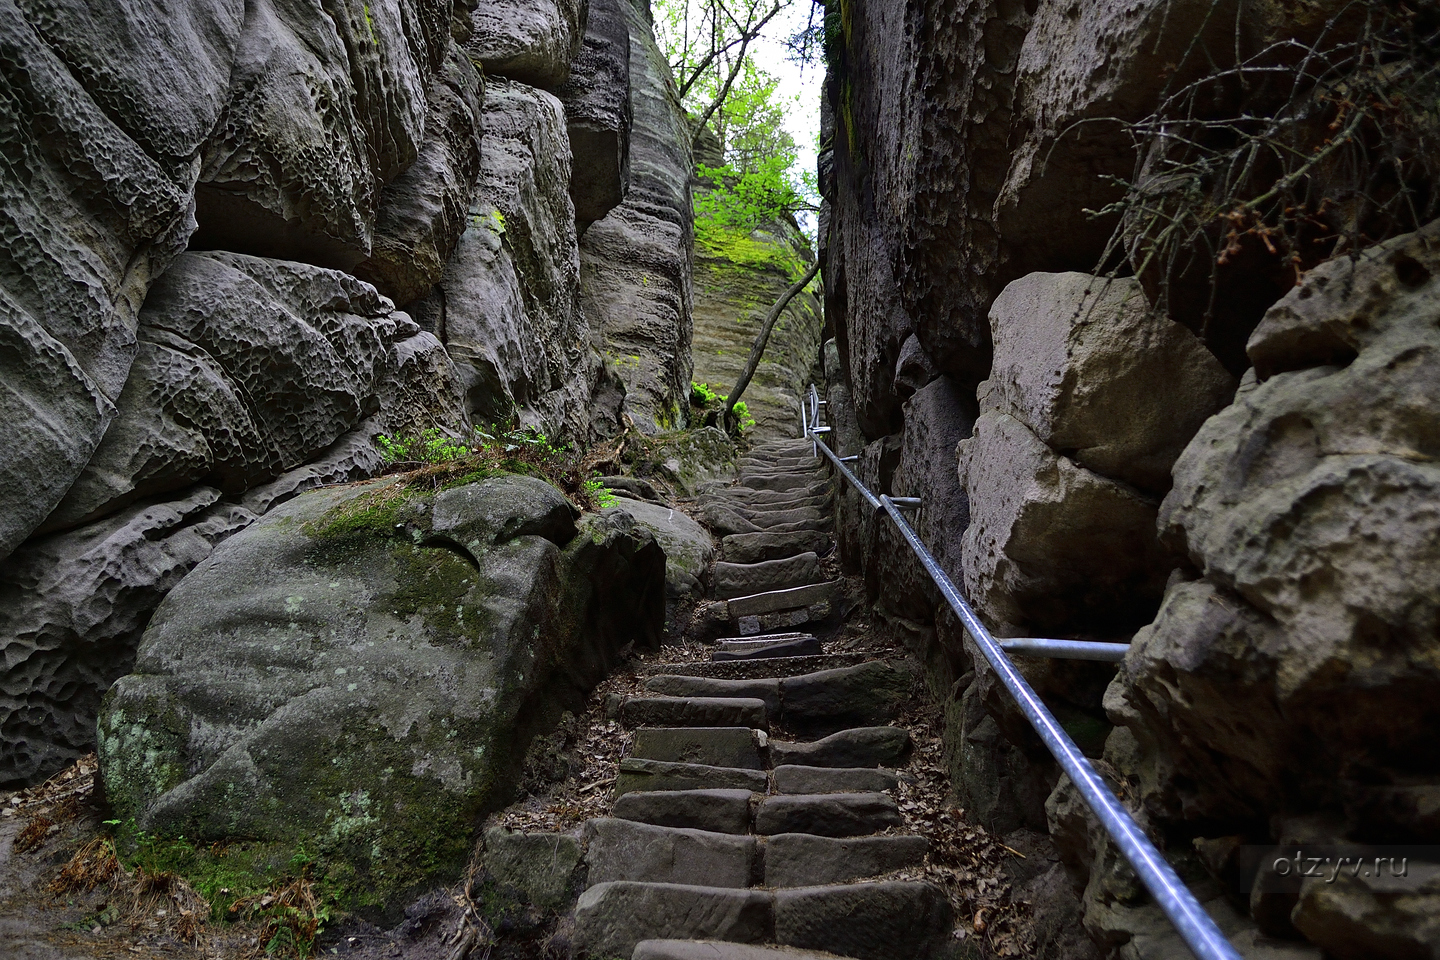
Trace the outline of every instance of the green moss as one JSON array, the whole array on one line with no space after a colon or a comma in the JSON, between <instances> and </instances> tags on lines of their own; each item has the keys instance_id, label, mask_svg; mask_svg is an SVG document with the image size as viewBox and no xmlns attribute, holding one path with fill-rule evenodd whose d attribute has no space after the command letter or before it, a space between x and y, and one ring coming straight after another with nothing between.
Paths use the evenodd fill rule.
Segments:
<instances>
[{"instance_id":1,"label":"green moss","mask_svg":"<svg viewBox=\"0 0 1440 960\"><path fill-rule=\"evenodd\" d=\"M772 269L784 274L788 278L803 275L805 266L792 247L759 238L751 231L726 225L713 218L697 217L695 224L696 245L702 255L716 261L708 265L719 273L760 269Z\"/></svg>"},{"instance_id":2,"label":"green moss","mask_svg":"<svg viewBox=\"0 0 1440 960\"><path fill-rule=\"evenodd\" d=\"M434 639L441 644L461 644L484 632L478 614L482 607L470 600L479 575L474 566L451 550L416 546L405 542L397 542L391 552L391 560L396 571L396 590L383 600L397 618L403 621L421 614L434 632Z\"/></svg>"},{"instance_id":3,"label":"green moss","mask_svg":"<svg viewBox=\"0 0 1440 960\"><path fill-rule=\"evenodd\" d=\"M303 523L302 530L315 539L333 539L356 535L392 535L395 528L401 521L403 512L415 495L398 482L390 484L334 507L317 519Z\"/></svg>"}]
</instances>

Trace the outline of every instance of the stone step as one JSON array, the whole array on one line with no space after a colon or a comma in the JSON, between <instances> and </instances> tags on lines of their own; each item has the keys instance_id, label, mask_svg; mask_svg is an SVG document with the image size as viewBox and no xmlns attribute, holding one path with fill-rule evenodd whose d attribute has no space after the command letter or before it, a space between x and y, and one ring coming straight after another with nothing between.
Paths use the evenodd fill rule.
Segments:
<instances>
[{"instance_id":1,"label":"stone step","mask_svg":"<svg viewBox=\"0 0 1440 960\"><path fill-rule=\"evenodd\" d=\"M703 763L673 763L663 760L646 760L640 757L627 757L620 761L620 773L615 779L615 796L620 797L641 790L747 790L753 793L763 793L770 787L770 779L763 770L752 770L746 767L713 767Z\"/></svg>"},{"instance_id":2,"label":"stone step","mask_svg":"<svg viewBox=\"0 0 1440 960\"><path fill-rule=\"evenodd\" d=\"M743 533L724 536L721 541L721 554L727 562L740 563L753 563L784 558L808 552L824 555L832 549L834 542L832 537L822 532L810 531L788 534L779 534L764 531L756 533Z\"/></svg>"},{"instance_id":3,"label":"stone step","mask_svg":"<svg viewBox=\"0 0 1440 960\"><path fill-rule=\"evenodd\" d=\"M772 779L776 794L813 794L892 791L899 785L896 772L877 767L824 767L783 764L772 769Z\"/></svg>"},{"instance_id":4,"label":"stone step","mask_svg":"<svg viewBox=\"0 0 1440 960\"><path fill-rule=\"evenodd\" d=\"M815 484L815 477L811 474L786 472L770 473L749 473L741 472L738 478L738 486L759 490L789 491L809 487Z\"/></svg>"},{"instance_id":5,"label":"stone step","mask_svg":"<svg viewBox=\"0 0 1440 960\"><path fill-rule=\"evenodd\" d=\"M913 673L903 661L892 662L875 660L860 665L816 672L781 680L781 711L786 723L807 731L881 725L897 718L911 699L915 681Z\"/></svg>"},{"instance_id":6,"label":"stone step","mask_svg":"<svg viewBox=\"0 0 1440 960\"><path fill-rule=\"evenodd\" d=\"M639 697L626 700L621 708L621 719L630 726L693 727L749 727L768 730L765 705L762 700L744 698L669 697Z\"/></svg>"},{"instance_id":7,"label":"stone step","mask_svg":"<svg viewBox=\"0 0 1440 960\"><path fill-rule=\"evenodd\" d=\"M775 496L760 500L755 500L741 496L721 494L708 496L701 498L701 504L714 503L735 511L749 518L752 514L780 510L808 508L828 512L831 508L832 502L828 494L816 494L794 495L785 492L782 496Z\"/></svg>"},{"instance_id":8,"label":"stone step","mask_svg":"<svg viewBox=\"0 0 1440 960\"><path fill-rule=\"evenodd\" d=\"M820 642L812 636L802 636L790 640L772 641L749 648L719 648L712 653L712 659L718 661L749 660L818 655L822 652Z\"/></svg>"},{"instance_id":9,"label":"stone step","mask_svg":"<svg viewBox=\"0 0 1440 960\"><path fill-rule=\"evenodd\" d=\"M587 886L616 881L637 881L688 884L711 887L744 888L753 885L762 872L756 838L752 836L653 825L615 817L587 820L584 829L589 869Z\"/></svg>"},{"instance_id":10,"label":"stone step","mask_svg":"<svg viewBox=\"0 0 1440 960\"><path fill-rule=\"evenodd\" d=\"M779 890L773 894L774 940L783 945L828 952L861 960L918 960L939 955L951 942L954 914L945 891L927 882L884 881L830 886L797 887Z\"/></svg>"},{"instance_id":11,"label":"stone step","mask_svg":"<svg viewBox=\"0 0 1440 960\"><path fill-rule=\"evenodd\" d=\"M764 885L772 888L823 885L865 878L922 865L929 848L929 840L917 835L839 838L800 833L785 833L769 836L764 849Z\"/></svg>"},{"instance_id":12,"label":"stone step","mask_svg":"<svg viewBox=\"0 0 1440 960\"><path fill-rule=\"evenodd\" d=\"M729 943L711 940L649 940L638 943L630 960L854 960L829 953L818 953L795 948Z\"/></svg>"},{"instance_id":13,"label":"stone step","mask_svg":"<svg viewBox=\"0 0 1440 960\"><path fill-rule=\"evenodd\" d=\"M824 468L828 461L821 457L814 457L808 451L799 456L785 455L767 455L757 456L753 455L743 456L737 459L737 467L742 470L752 467L786 467L803 470L815 470Z\"/></svg>"},{"instance_id":14,"label":"stone step","mask_svg":"<svg viewBox=\"0 0 1440 960\"><path fill-rule=\"evenodd\" d=\"M832 603L840 597L843 584L840 580L815 583L783 590L769 591L727 600L728 614L732 620L810 606L822 602Z\"/></svg>"},{"instance_id":15,"label":"stone step","mask_svg":"<svg viewBox=\"0 0 1440 960\"><path fill-rule=\"evenodd\" d=\"M803 833L826 837L852 837L873 834L885 829L904 825L896 801L884 793L837 793L827 794L770 796L761 801L755 815L755 832L762 835L789 833Z\"/></svg>"},{"instance_id":16,"label":"stone step","mask_svg":"<svg viewBox=\"0 0 1440 960\"><path fill-rule=\"evenodd\" d=\"M576 904L572 954L578 960L610 960L636 956L638 944L651 940L714 940L722 943L790 947L860 960L919 960L939 954L953 929L953 914L946 894L931 883L888 881L788 888L773 891L610 880L587 889ZM739 954L734 960L752 960Z\"/></svg>"},{"instance_id":17,"label":"stone step","mask_svg":"<svg viewBox=\"0 0 1440 960\"><path fill-rule=\"evenodd\" d=\"M747 727L646 727L637 730L630 755L637 758L671 762L693 763L713 766L764 770L765 764L762 742L765 734Z\"/></svg>"},{"instance_id":18,"label":"stone step","mask_svg":"<svg viewBox=\"0 0 1440 960\"><path fill-rule=\"evenodd\" d=\"M750 809L752 793L749 789L698 789L686 790L638 791L626 793L617 798L612 807L612 815L618 818L661 826L693 828L717 833L744 834L749 832L752 820Z\"/></svg>"},{"instance_id":19,"label":"stone step","mask_svg":"<svg viewBox=\"0 0 1440 960\"><path fill-rule=\"evenodd\" d=\"M804 553L791 558L748 564L717 562L712 566L712 596L727 600L771 591L788 589L824 581L818 556L814 553Z\"/></svg>"},{"instance_id":20,"label":"stone step","mask_svg":"<svg viewBox=\"0 0 1440 960\"><path fill-rule=\"evenodd\" d=\"M818 656L777 658L754 661L695 661L641 665L639 671L643 675L665 675L702 677L722 679L772 678L798 675L843 666L849 666L868 661L872 655L864 653L831 653Z\"/></svg>"},{"instance_id":21,"label":"stone step","mask_svg":"<svg viewBox=\"0 0 1440 960\"><path fill-rule=\"evenodd\" d=\"M632 956L638 942L659 939L711 939L742 943L759 943L773 939L773 895L759 890L630 881L610 881L587 888L576 903L571 956L588 960L613 960Z\"/></svg>"},{"instance_id":22,"label":"stone step","mask_svg":"<svg viewBox=\"0 0 1440 960\"><path fill-rule=\"evenodd\" d=\"M751 455L757 455L770 454L784 456L790 456L813 455L815 450L814 442L806 438L797 437L782 439L772 440L757 444L747 452Z\"/></svg>"},{"instance_id":23,"label":"stone step","mask_svg":"<svg viewBox=\"0 0 1440 960\"><path fill-rule=\"evenodd\" d=\"M910 734L902 728L883 726L844 730L814 742L798 743L774 740L769 740L770 758L773 765L793 765L827 767L893 767L903 760L910 747Z\"/></svg>"},{"instance_id":24,"label":"stone step","mask_svg":"<svg viewBox=\"0 0 1440 960\"><path fill-rule=\"evenodd\" d=\"M696 502L701 503L718 500L722 502L743 504L748 506L771 505L811 499L819 499L829 502L832 495L830 484L827 480L823 483L813 483L807 488L784 491L758 490L751 488L735 486L728 486L700 495Z\"/></svg>"},{"instance_id":25,"label":"stone step","mask_svg":"<svg viewBox=\"0 0 1440 960\"><path fill-rule=\"evenodd\" d=\"M647 691L670 697L692 697L721 698L730 697L759 699L766 705L767 715L772 712L778 715L780 707L780 695L779 680L774 678L726 679L680 675L663 674L646 680L644 687Z\"/></svg>"},{"instance_id":26,"label":"stone step","mask_svg":"<svg viewBox=\"0 0 1440 960\"><path fill-rule=\"evenodd\" d=\"M760 528L760 532L792 527L810 525L810 532L818 532L818 525L831 522L830 511L812 507L778 507L771 509L749 509L730 507L733 512Z\"/></svg>"}]
</instances>

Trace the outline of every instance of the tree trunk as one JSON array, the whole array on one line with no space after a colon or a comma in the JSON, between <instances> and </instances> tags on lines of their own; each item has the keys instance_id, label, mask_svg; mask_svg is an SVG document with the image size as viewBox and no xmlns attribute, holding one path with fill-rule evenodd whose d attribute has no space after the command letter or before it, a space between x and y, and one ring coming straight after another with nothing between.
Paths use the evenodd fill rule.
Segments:
<instances>
[{"instance_id":1,"label":"tree trunk","mask_svg":"<svg viewBox=\"0 0 1440 960\"><path fill-rule=\"evenodd\" d=\"M802 278L788 288L770 310L754 343L746 365L739 378L727 397L723 421L726 431L733 431L735 425L734 408L757 370L773 328L781 314L791 300L803 290L816 276L820 267L820 261L817 257Z\"/></svg>"}]
</instances>

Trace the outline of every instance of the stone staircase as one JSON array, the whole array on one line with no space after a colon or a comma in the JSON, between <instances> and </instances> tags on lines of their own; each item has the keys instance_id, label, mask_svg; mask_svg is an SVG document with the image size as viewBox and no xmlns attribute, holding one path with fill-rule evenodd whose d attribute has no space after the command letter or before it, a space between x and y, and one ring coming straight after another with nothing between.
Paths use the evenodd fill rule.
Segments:
<instances>
[{"instance_id":1,"label":"stone staircase","mask_svg":"<svg viewBox=\"0 0 1440 960\"><path fill-rule=\"evenodd\" d=\"M839 581L826 581L820 556L831 548L828 484L807 443L792 441L763 445L742 463L740 483L705 498L701 510L722 539L722 560L713 568L712 591L739 636L718 641L707 661L654 665L640 692L620 704L620 719L635 731L631 752L620 764L611 816L586 821L588 880L575 912L573 956L580 960L795 960L842 957L858 960L918 960L942 956L954 922L946 893L930 883L872 878L922 865L929 841L903 832L894 770L912 746L906 729L889 725L907 705L914 681L907 666L850 654L826 654L816 636L789 629L826 618L839 605Z\"/></svg>"}]
</instances>

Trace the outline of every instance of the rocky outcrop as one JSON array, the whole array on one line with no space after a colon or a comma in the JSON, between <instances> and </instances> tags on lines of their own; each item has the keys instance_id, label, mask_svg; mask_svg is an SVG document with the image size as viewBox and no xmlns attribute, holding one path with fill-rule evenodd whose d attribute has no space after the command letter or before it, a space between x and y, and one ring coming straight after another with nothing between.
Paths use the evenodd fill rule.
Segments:
<instances>
[{"instance_id":1,"label":"rocky outcrop","mask_svg":"<svg viewBox=\"0 0 1440 960\"><path fill-rule=\"evenodd\" d=\"M239 1L189 4L152 29L149 7L120 1L105 4L105 14L53 3L6 4L0 12L0 56L10 67L0 118L10 163L0 187L0 425L0 441L8 452L0 471L0 558L9 554L59 502L106 432L135 354L136 315L149 283L182 249L194 226L190 196L199 148L220 114L244 14Z\"/></svg>"},{"instance_id":2,"label":"rocky outcrop","mask_svg":"<svg viewBox=\"0 0 1440 960\"><path fill-rule=\"evenodd\" d=\"M301 845L317 857L316 874L353 909L394 909L405 891L459 875L481 814L506 802L530 738L580 699L628 643L656 644L663 615L664 554L623 511L576 519L560 491L530 477L499 477L429 495L414 494L391 480L302 494L227 542L172 592L147 629L133 672L111 689L99 719L101 773L116 813L155 833L205 840L247 837L246 856L258 862L284 862Z\"/></svg>"},{"instance_id":3,"label":"rocky outcrop","mask_svg":"<svg viewBox=\"0 0 1440 960\"><path fill-rule=\"evenodd\" d=\"M1172 586L1154 623L1136 635L1134 651L1107 695L1107 707L1138 741L1136 756L1121 772L1136 777L1152 815L1215 835L1227 825L1239 833L1269 814L1275 831L1294 819L1327 817L1330 840L1433 842L1440 835L1432 812L1438 764L1431 729L1439 680L1433 662L1439 476L1433 465L1440 428L1440 348L1434 320L1440 301L1440 228L1432 227L1320 268L1269 312L1249 343L1253 358L1269 375L1248 375L1235 404L1207 423L1175 468L1176 485L1161 510L1161 528L1185 549L1202 578ZM1312 903L1294 919L1301 932L1338 957L1382 950L1382 928L1342 920L1358 890ZM1401 941L1424 942L1414 918L1397 924Z\"/></svg>"},{"instance_id":4,"label":"rocky outcrop","mask_svg":"<svg viewBox=\"0 0 1440 960\"><path fill-rule=\"evenodd\" d=\"M466 47L468 53L481 62L486 73L553 90L568 80L572 62L579 51L586 28L587 0L484 0L468 4L473 10L470 35Z\"/></svg>"},{"instance_id":5,"label":"rocky outcrop","mask_svg":"<svg viewBox=\"0 0 1440 960\"><path fill-rule=\"evenodd\" d=\"M138 358L107 436L42 530L64 529L110 513L136 499L168 493L203 480L228 493L238 493L304 463L381 408L382 384L397 379L414 354L438 350L440 345L366 285L337 271L234 254L185 254L152 288L140 316ZM443 361L420 408L438 423L457 422L461 416L448 361ZM402 426L412 405L395 405L384 411Z\"/></svg>"},{"instance_id":6,"label":"rocky outcrop","mask_svg":"<svg viewBox=\"0 0 1440 960\"><path fill-rule=\"evenodd\" d=\"M793 223L777 221L750 232L710 221L698 223L695 268L694 331L692 344L693 378L722 394L728 393L744 369L763 321L779 297L802 275L808 261L813 262L809 244ZM790 438L797 434L800 399L810 383L819 381L818 364L823 321L819 300L807 290L794 297L772 330L763 357L741 399L755 422L748 434L756 441Z\"/></svg>"},{"instance_id":7,"label":"rocky outcrop","mask_svg":"<svg viewBox=\"0 0 1440 960\"><path fill-rule=\"evenodd\" d=\"M502 420L517 410L523 419L543 422L552 433L574 432L579 414L573 407L586 399L595 375L589 362L590 334L579 308L580 271L574 209L569 196L571 161L563 107L553 95L523 84L494 79L488 86L484 117L486 136L480 188L470 212L470 224L441 282L439 296L444 311L441 334L461 373L469 411L486 420ZM555 424L545 422L546 395L569 385L577 388Z\"/></svg>"},{"instance_id":8,"label":"rocky outcrop","mask_svg":"<svg viewBox=\"0 0 1440 960\"><path fill-rule=\"evenodd\" d=\"M565 107L568 134L574 158L570 187L579 231L582 235L590 223L603 217L625 198L630 181L629 142L632 117L630 98L630 42L625 0L595 0L589 4L583 43L570 66L570 78L556 91Z\"/></svg>"},{"instance_id":9,"label":"rocky outcrop","mask_svg":"<svg viewBox=\"0 0 1440 960\"><path fill-rule=\"evenodd\" d=\"M80 530L32 539L0 565L0 636L7 668L0 683L0 784L23 784L42 779L94 748L96 717L102 697L113 682L131 670L141 633L158 603L216 544L253 521L254 514L242 506L220 502L220 491L200 485L169 501L132 506Z\"/></svg>"},{"instance_id":10,"label":"rocky outcrop","mask_svg":"<svg viewBox=\"0 0 1440 960\"><path fill-rule=\"evenodd\" d=\"M424 141L429 83L447 61L452 4L446 0L396 0L375 4L346 0L323 8L287 0L258 0L249 10L236 52L225 107L206 145L197 193L198 246L305 261L346 270L370 257L383 187L415 162Z\"/></svg>"},{"instance_id":11,"label":"rocky outcrop","mask_svg":"<svg viewBox=\"0 0 1440 960\"><path fill-rule=\"evenodd\" d=\"M485 96L484 80L474 65L458 48L452 47L443 67L431 80L424 139L414 162L383 189L378 206L370 258L355 267L355 275L371 283L398 304L407 304L427 294L440 278L462 235L480 171L482 122L481 114Z\"/></svg>"},{"instance_id":12,"label":"rocky outcrop","mask_svg":"<svg viewBox=\"0 0 1440 960\"><path fill-rule=\"evenodd\" d=\"M605 357L626 386L626 412L643 432L684 426L691 370L693 233L689 183L692 167L686 117L675 95L668 64L653 39L647 3L624 4L630 39L630 106L633 119L630 141L630 186L625 201L588 227L580 245L582 309L600 339Z\"/></svg>"}]
</instances>

